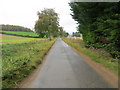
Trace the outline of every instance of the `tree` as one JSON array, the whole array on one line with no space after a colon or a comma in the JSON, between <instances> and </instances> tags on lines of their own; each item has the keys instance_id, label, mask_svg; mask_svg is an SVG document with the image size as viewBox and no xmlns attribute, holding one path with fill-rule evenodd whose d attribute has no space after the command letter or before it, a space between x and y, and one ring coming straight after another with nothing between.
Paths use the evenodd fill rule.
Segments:
<instances>
[{"instance_id":1,"label":"tree","mask_svg":"<svg viewBox=\"0 0 120 90\"><path fill-rule=\"evenodd\" d=\"M73 38L74 36L77 37L81 37L81 34L78 32L73 32L72 34Z\"/></svg>"},{"instance_id":2,"label":"tree","mask_svg":"<svg viewBox=\"0 0 120 90\"><path fill-rule=\"evenodd\" d=\"M38 19L35 24L35 28L34 26L36 33L38 33L40 37L42 37L43 38L46 34L46 36L51 38L51 37L56 35L58 32L59 23L58 20L59 20L58 15L54 10L55 9L44 9L43 11L39 12L38 13Z\"/></svg>"},{"instance_id":3,"label":"tree","mask_svg":"<svg viewBox=\"0 0 120 90\"><path fill-rule=\"evenodd\" d=\"M76 2L69 3L71 8L72 14L71 14L74 20L78 22L78 30L81 34L82 32L83 39L85 43L85 46L88 47L103 48L109 52L113 57L117 57L120 58L120 47L119 49L120 43L120 2L84 2L80 3Z\"/></svg>"},{"instance_id":4,"label":"tree","mask_svg":"<svg viewBox=\"0 0 120 90\"><path fill-rule=\"evenodd\" d=\"M64 37L66 37L70 34L66 32L63 30L63 27L59 27L59 36Z\"/></svg>"}]
</instances>

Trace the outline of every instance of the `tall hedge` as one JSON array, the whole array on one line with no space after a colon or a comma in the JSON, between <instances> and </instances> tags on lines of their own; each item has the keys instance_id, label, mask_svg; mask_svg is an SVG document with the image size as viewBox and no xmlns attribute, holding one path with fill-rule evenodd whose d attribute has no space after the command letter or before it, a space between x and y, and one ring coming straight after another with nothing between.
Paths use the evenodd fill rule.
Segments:
<instances>
[{"instance_id":1,"label":"tall hedge","mask_svg":"<svg viewBox=\"0 0 120 90\"><path fill-rule=\"evenodd\" d=\"M84 42L86 47L103 48L107 51L115 58L120 58L120 2L71 2L70 5L72 13L73 14L71 14L74 20L78 22L79 26L77 27L79 28L78 30L81 34L82 32Z\"/></svg>"}]
</instances>

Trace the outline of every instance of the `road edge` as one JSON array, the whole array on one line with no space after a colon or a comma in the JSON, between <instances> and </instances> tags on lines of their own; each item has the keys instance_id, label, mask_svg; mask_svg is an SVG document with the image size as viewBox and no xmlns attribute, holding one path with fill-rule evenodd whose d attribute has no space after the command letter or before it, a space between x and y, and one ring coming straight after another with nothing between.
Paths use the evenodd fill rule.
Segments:
<instances>
[{"instance_id":1,"label":"road edge","mask_svg":"<svg viewBox=\"0 0 120 90\"><path fill-rule=\"evenodd\" d=\"M107 68L101 64L93 61L91 58L79 51L73 47L68 44L71 48L73 50L79 55L83 58L84 58L85 62L87 63L98 73L109 83L114 87L112 88L118 88L118 75L117 75L108 68ZM66 42L65 41L65 43L66 43Z\"/></svg>"},{"instance_id":2,"label":"road edge","mask_svg":"<svg viewBox=\"0 0 120 90\"><path fill-rule=\"evenodd\" d=\"M37 76L38 75L37 72L40 72L42 67L44 64L46 60L46 58L49 53L58 39L56 39L54 43L52 45L48 50L48 52L44 55L42 59L42 63L38 65L36 69L35 69L26 77L19 83L17 88L30 88L30 85L31 83Z\"/></svg>"}]
</instances>

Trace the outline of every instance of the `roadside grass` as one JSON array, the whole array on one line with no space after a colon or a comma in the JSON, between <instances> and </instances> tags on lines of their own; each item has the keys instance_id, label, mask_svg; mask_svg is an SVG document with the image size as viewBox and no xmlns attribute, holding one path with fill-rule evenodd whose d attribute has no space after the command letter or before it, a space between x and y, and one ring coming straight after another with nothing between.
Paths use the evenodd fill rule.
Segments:
<instances>
[{"instance_id":1,"label":"roadside grass","mask_svg":"<svg viewBox=\"0 0 120 90\"><path fill-rule=\"evenodd\" d=\"M101 64L106 67L110 69L117 74L118 74L118 70L120 70L120 67L118 67L118 61L120 60L112 58L110 54L105 51L101 49L87 48L84 47L84 42L80 39L74 39L66 38L62 38L65 42L80 52L81 52L87 56L88 56L94 61ZM120 73L119 74L120 76Z\"/></svg>"},{"instance_id":2,"label":"roadside grass","mask_svg":"<svg viewBox=\"0 0 120 90\"><path fill-rule=\"evenodd\" d=\"M40 64L41 64L42 61L44 56L48 51L52 45L55 41L57 39L52 39L52 41L49 41L49 39L40 39L42 40L35 39L37 40L33 39L29 39L32 41L27 40L30 42L25 41L27 42L18 43L4 44L2 46L2 88L10 88L17 87L18 83L24 78L28 75Z\"/></svg>"},{"instance_id":3,"label":"roadside grass","mask_svg":"<svg viewBox=\"0 0 120 90\"><path fill-rule=\"evenodd\" d=\"M4 31L0 30L1 33L12 34L24 36L33 37L38 37L39 35L33 32L27 32L15 31Z\"/></svg>"}]
</instances>

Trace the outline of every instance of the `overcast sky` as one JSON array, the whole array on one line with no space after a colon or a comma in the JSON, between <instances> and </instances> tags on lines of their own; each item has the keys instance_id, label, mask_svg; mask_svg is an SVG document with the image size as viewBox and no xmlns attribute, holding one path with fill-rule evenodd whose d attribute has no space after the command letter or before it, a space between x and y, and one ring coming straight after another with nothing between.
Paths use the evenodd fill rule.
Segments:
<instances>
[{"instance_id":1,"label":"overcast sky","mask_svg":"<svg viewBox=\"0 0 120 90\"><path fill-rule=\"evenodd\" d=\"M59 21L61 26L64 27L64 30L70 33L75 32L76 30L77 25L75 21L72 18L70 14L71 13L70 8L70 6L68 4L69 0L0 0L0 15L2 15L2 17L0 17L0 24L4 24L17 25L23 26L33 29L35 24L35 22L38 18L37 13L37 11L40 11L44 9L45 8L54 8L55 10L59 15L60 21Z\"/></svg>"}]
</instances>

